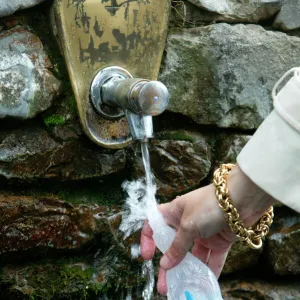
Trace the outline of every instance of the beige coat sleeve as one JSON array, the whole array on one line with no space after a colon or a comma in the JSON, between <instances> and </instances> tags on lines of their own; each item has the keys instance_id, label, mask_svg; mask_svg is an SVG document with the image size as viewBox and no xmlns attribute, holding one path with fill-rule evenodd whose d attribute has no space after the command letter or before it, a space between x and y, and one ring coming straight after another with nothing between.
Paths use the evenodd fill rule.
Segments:
<instances>
[{"instance_id":1,"label":"beige coat sleeve","mask_svg":"<svg viewBox=\"0 0 300 300\"><path fill-rule=\"evenodd\" d=\"M299 70L278 94L275 98L274 105L275 108L262 124L238 156L237 161L244 173L257 185L273 197L296 211L300 212L300 73Z\"/></svg>"}]
</instances>

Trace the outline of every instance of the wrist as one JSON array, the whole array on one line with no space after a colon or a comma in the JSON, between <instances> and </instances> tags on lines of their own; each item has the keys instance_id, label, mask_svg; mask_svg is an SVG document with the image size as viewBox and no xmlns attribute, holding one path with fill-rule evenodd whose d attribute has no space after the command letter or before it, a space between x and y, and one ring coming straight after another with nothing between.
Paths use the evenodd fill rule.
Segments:
<instances>
[{"instance_id":1,"label":"wrist","mask_svg":"<svg viewBox=\"0 0 300 300\"><path fill-rule=\"evenodd\" d=\"M275 201L272 197L263 190L256 185L241 169L237 164L230 172L227 179L227 187L229 191L229 194L234 205L238 211L241 219L246 227L251 226L256 223L269 207L272 206Z\"/></svg>"}]
</instances>

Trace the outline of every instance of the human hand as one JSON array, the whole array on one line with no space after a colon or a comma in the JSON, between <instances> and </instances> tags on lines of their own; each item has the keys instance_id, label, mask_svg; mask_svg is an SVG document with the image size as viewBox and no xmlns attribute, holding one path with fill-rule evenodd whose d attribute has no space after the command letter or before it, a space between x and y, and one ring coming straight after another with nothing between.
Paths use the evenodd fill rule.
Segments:
<instances>
[{"instance_id":1,"label":"human hand","mask_svg":"<svg viewBox=\"0 0 300 300\"><path fill-rule=\"evenodd\" d=\"M198 189L176 199L169 203L160 205L159 209L168 224L176 229L177 233L173 243L160 261L160 269L158 279L158 291L163 294L167 294L166 277L166 271L174 267L179 264L192 246L192 254L208 265L218 278L223 268L228 253L232 244L236 240L235 236L228 227L222 211L219 206L215 194L215 189L212 184L203 188ZM273 199L258 187L236 166L230 173L228 177L228 188L233 202L237 208L243 221L246 226L250 226L257 221L268 207L273 204ZM148 260L153 257L155 250L155 244L152 238L152 231L147 221L142 231L141 242L141 252L144 259Z\"/></svg>"},{"instance_id":2,"label":"human hand","mask_svg":"<svg viewBox=\"0 0 300 300\"><path fill-rule=\"evenodd\" d=\"M232 244L235 239L235 235L227 228L225 219L221 210L218 206L213 185L199 189L178 198L169 203L160 205L159 209L167 223L171 226L176 229L177 233L174 241L172 245L163 257L160 262L161 267L159 272L157 289L160 294L167 294L166 277L166 271L178 265L192 246L192 254L207 264L216 275L218 277L223 267L228 252ZM155 244L152 238L152 230L147 222L142 230L141 243L141 252L144 259L147 260L151 259L154 254L155 248Z\"/></svg>"}]
</instances>

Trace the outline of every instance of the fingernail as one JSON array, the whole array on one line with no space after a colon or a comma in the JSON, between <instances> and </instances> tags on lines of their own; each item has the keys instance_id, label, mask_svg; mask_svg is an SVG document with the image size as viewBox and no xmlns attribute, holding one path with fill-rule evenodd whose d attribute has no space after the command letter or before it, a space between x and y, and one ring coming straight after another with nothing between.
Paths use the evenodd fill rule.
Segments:
<instances>
[{"instance_id":1,"label":"fingernail","mask_svg":"<svg viewBox=\"0 0 300 300\"><path fill-rule=\"evenodd\" d=\"M165 255L161 258L160 262L160 266L164 269L167 270L171 268L172 266L172 262L167 255Z\"/></svg>"}]
</instances>

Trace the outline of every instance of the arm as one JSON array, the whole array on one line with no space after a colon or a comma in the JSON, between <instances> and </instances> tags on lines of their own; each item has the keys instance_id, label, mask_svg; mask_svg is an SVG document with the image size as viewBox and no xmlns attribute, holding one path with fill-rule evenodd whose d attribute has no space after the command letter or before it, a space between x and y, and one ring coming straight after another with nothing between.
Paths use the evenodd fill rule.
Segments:
<instances>
[{"instance_id":1,"label":"arm","mask_svg":"<svg viewBox=\"0 0 300 300\"><path fill-rule=\"evenodd\" d=\"M275 109L262 124L238 156L237 160L242 170L254 183L273 197L296 211L300 212L300 201L299 197L300 193L300 69L299 68L295 73L293 78L287 83L277 96L274 95L274 103Z\"/></svg>"}]
</instances>

